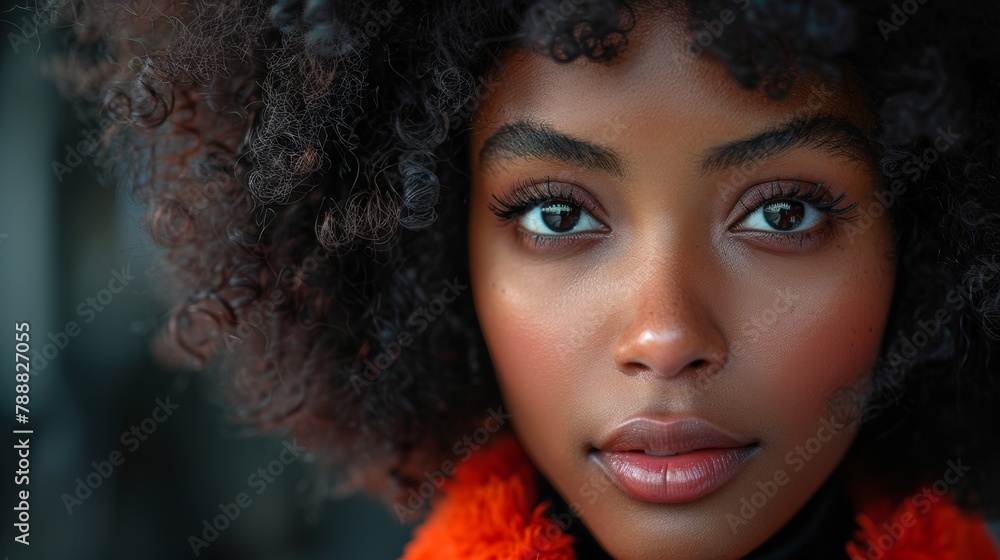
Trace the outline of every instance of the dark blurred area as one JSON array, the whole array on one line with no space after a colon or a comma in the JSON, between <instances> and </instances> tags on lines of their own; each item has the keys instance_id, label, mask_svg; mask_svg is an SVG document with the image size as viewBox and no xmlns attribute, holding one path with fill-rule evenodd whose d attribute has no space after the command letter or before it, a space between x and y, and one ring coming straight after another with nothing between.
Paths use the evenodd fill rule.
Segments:
<instances>
[{"instance_id":1,"label":"dark blurred area","mask_svg":"<svg viewBox=\"0 0 1000 560\"><path fill-rule=\"evenodd\" d=\"M10 559L72 558L78 560L119 558L398 559L413 527L401 525L389 509L364 496L331 497L306 455L281 436L265 436L230 421L217 375L163 370L153 359L150 347L154 332L166 322L166 307L155 294L156 251L140 232L141 211L120 187L99 182L87 144L88 128L77 119L77 107L60 97L52 83L40 77L40 45L50 49L51 35L33 33L29 12L15 9L0 16L0 174L0 340L6 371L0 392L5 427L2 481L2 555ZM30 391L23 425L15 417L15 323L30 324ZM28 490L29 546L15 542L20 490ZM19 438L29 437L27 484L16 484Z\"/></svg>"}]
</instances>

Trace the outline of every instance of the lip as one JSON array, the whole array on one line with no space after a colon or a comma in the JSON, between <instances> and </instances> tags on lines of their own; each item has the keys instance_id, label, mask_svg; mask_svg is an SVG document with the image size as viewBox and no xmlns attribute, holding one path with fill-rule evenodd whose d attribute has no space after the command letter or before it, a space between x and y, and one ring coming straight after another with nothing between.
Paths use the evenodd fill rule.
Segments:
<instances>
[{"instance_id":1,"label":"lip","mask_svg":"<svg viewBox=\"0 0 1000 560\"><path fill-rule=\"evenodd\" d=\"M714 491L736 476L760 448L758 441L734 437L705 419L693 417L666 420L641 417L626 421L592 451L592 456L620 489L640 500L657 503L682 503L698 499ZM679 453L669 456L646 455L646 451Z\"/></svg>"}]
</instances>

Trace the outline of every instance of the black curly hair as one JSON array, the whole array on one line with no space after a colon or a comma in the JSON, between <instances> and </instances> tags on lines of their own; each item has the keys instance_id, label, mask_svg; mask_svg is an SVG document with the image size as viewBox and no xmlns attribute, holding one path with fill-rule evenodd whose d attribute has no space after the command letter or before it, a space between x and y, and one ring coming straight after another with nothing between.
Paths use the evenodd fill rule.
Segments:
<instances>
[{"instance_id":1,"label":"black curly hair","mask_svg":"<svg viewBox=\"0 0 1000 560\"><path fill-rule=\"evenodd\" d=\"M812 73L833 84L846 69L861 80L871 101L887 195L884 207L896 228L897 284L864 424L851 452L905 488L938 475L947 460L960 457L973 468L953 489L962 505L998 513L1000 483L998 359L1000 332L1000 44L992 36L1000 22L1000 5L985 1L712 0L681 2L590 0L493 1L241 0L179 2L170 0L57 0L38 8L69 45L51 58L50 70L67 92L92 102L106 122L101 163L145 205L147 232L163 248L174 308L165 339L196 368L220 362L240 419L266 430L285 429L350 469L351 482L391 497L408 487L501 398L467 289L439 315L422 314L422 328L414 329L414 315L446 286L468 285L465 214L470 116L503 76L503 53L515 46L545 53L556 60L607 63L626 45L637 18L650 9L675 9L690 20L690 55L716 58L739 84L781 99L796 79ZM393 344L403 331L416 340L403 351Z\"/></svg>"}]
</instances>

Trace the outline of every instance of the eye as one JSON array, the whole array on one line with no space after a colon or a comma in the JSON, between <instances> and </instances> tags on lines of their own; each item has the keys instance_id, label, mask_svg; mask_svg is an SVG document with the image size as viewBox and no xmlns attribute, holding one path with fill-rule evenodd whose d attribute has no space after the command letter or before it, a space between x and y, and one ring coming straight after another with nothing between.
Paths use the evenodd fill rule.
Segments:
<instances>
[{"instance_id":1,"label":"eye","mask_svg":"<svg viewBox=\"0 0 1000 560\"><path fill-rule=\"evenodd\" d=\"M520 226L527 231L536 235L553 236L603 230L602 224L580 205L570 201L546 201L527 210L519 221Z\"/></svg>"},{"instance_id":2,"label":"eye","mask_svg":"<svg viewBox=\"0 0 1000 560\"><path fill-rule=\"evenodd\" d=\"M776 180L756 186L742 195L738 204L746 211L734 227L738 230L757 232L776 242L796 240L805 242L826 225L832 225L832 220L850 221L858 217L852 213L858 202L846 203L846 192L835 196L823 183L804 183L798 180L792 181Z\"/></svg>"},{"instance_id":3,"label":"eye","mask_svg":"<svg viewBox=\"0 0 1000 560\"><path fill-rule=\"evenodd\" d=\"M738 228L763 231L771 233L788 233L804 231L811 229L822 222L826 214L805 201L790 199L776 199L765 202L754 209L738 224Z\"/></svg>"},{"instance_id":4,"label":"eye","mask_svg":"<svg viewBox=\"0 0 1000 560\"><path fill-rule=\"evenodd\" d=\"M584 189L571 184L551 182L547 176L542 182L531 179L520 182L511 192L493 195L494 202L489 205L490 210L503 222L516 222L518 230L539 245L550 242L571 242L574 238L574 234L606 232L610 229L594 215L601 213L600 207Z\"/></svg>"}]
</instances>

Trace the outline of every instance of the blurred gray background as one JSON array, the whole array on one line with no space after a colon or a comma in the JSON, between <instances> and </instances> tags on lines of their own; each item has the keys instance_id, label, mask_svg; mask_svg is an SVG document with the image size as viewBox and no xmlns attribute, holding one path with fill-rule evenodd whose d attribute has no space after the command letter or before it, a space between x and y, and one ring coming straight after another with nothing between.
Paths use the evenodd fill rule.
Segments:
<instances>
[{"instance_id":1,"label":"blurred gray background","mask_svg":"<svg viewBox=\"0 0 1000 560\"><path fill-rule=\"evenodd\" d=\"M86 137L73 108L38 71L38 39L23 24L24 12L6 12L0 19L0 290L0 350L8 369L0 388L4 427L0 496L2 556L17 559L195 558L189 535L202 536L205 521L220 515L219 504L231 504L242 491L252 500L207 547L199 547L197 559L398 559L413 527L401 525L391 511L365 496L323 500L304 459L280 464L283 439L260 437L253 431L230 423L215 377L205 374L165 371L152 360L150 337L165 320L165 308L151 290L155 252L138 229L139 211L122 192L98 182L90 157L73 155ZM30 547L14 544L15 499L12 479L16 466L13 428L32 428L30 456ZM28 426L14 422L14 323L30 322L32 370ZM123 271L136 277L116 295L109 288L118 289ZM248 480L259 469L269 467L280 475ZM169 416L157 411L158 401L178 407ZM76 488L89 476L96 489ZM115 450L121 453L120 466L110 463ZM144 439L126 434L135 425ZM71 320L80 330L65 330Z\"/></svg>"}]
</instances>

